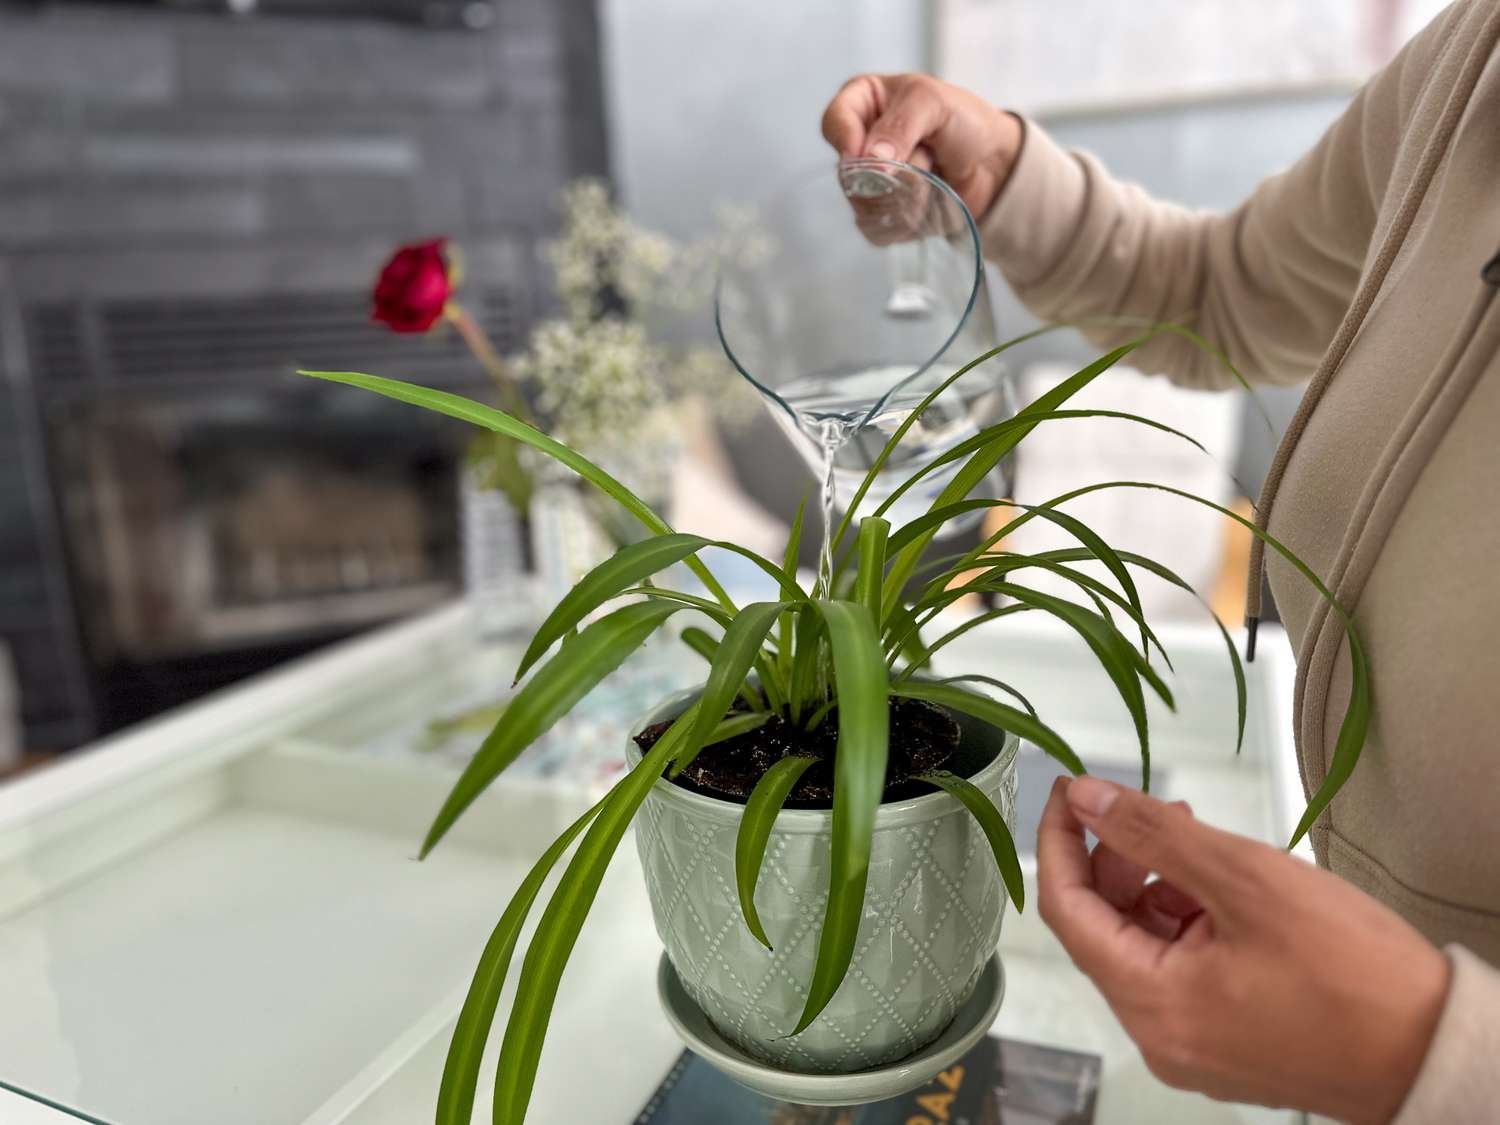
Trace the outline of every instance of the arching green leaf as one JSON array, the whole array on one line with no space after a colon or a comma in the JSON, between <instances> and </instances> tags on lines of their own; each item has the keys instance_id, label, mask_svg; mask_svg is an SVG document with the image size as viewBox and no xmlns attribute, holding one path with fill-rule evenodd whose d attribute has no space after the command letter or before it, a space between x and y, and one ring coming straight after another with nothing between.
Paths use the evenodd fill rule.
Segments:
<instances>
[{"instance_id":1,"label":"arching green leaf","mask_svg":"<svg viewBox=\"0 0 1500 1125\"><path fill-rule=\"evenodd\" d=\"M1228 630L1212 609L1206 599L1175 571L1148 557L1127 551L1120 551L1120 556L1124 561L1149 572L1194 596L1204 608L1218 630L1226 649L1234 681L1236 694L1236 754L1242 750L1247 714L1247 687L1245 671L1234 641ZM1072 548L1043 553L1045 557L1061 562L1074 561L1087 557L1087 553Z\"/></svg>"},{"instance_id":2,"label":"arching green leaf","mask_svg":"<svg viewBox=\"0 0 1500 1125\"><path fill-rule=\"evenodd\" d=\"M1278 539L1249 519L1224 506L1179 488L1152 482L1130 481L1108 481L1078 488L1049 502L1062 503L1075 497L1101 491L1125 488L1171 494L1216 511L1242 526L1286 560L1320 595L1343 626L1351 657L1351 688L1350 699L1341 720L1327 776L1311 800L1299 826L1288 846L1293 848L1334 798L1356 765L1366 740L1373 704L1368 661L1351 616L1312 569Z\"/></svg>"},{"instance_id":3,"label":"arching green leaf","mask_svg":"<svg viewBox=\"0 0 1500 1125\"><path fill-rule=\"evenodd\" d=\"M527 950L501 1048L495 1086L494 1119L497 1125L523 1125L547 1028L561 976L614 853L639 808L679 748L684 734L696 717L696 705L682 714L643 758L606 796L543 912Z\"/></svg>"},{"instance_id":4,"label":"arching green leaf","mask_svg":"<svg viewBox=\"0 0 1500 1125\"><path fill-rule=\"evenodd\" d=\"M1062 737L1050 727L1025 712L1010 707L984 695L947 684L916 680L891 685L890 694L895 697L919 699L977 718L999 729L1008 731L1028 740L1075 775L1086 773L1083 762Z\"/></svg>"},{"instance_id":5,"label":"arching green leaf","mask_svg":"<svg viewBox=\"0 0 1500 1125\"><path fill-rule=\"evenodd\" d=\"M518 888L485 946L458 1018L446 1058L438 1096L435 1125L470 1125L482 1057L517 941L531 907L553 866L601 808L602 801L583 814L545 851Z\"/></svg>"},{"instance_id":6,"label":"arching green leaf","mask_svg":"<svg viewBox=\"0 0 1500 1125\"><path fill-rule=\"evenodd\" d=\"M1007 893L1018 911L1024 910L1025 896L1024 881L1014 841L1002 816L987 795L967 780L947 771L936 771L918 775L918 779L940 787L960 801L975 818L987 838Z\"/></svg>"},{"instance_id":7,"label":"arching green leaf","mask_svg":"<svg viewBox=\"0 0 1500 1125\"><path fill-rule=\"evenodd\" d=\"M503 715L462 773L436 817L422 845L420 856L425 857L464 811L500 772L631 654L679 608L664 602L641 602L611 612L562 644L561 649L518 689Z\"/></svg>"},{"instance_id":8,"label":"arching green leaf","mask_svg":"<svg viewBox=\"0 0 1500 1125\"><path fill-rule=\"evenodd\" d=\"M590 571L568 592L536 630L514 676L518 682L552 645L607 601L645 579L682 560L708 544L710 540L694 535L673 533L657 536L625 546Z\"/></svg>"},{"instance_id":9,"label":"arching green leaf","mask_svg":"<svg viewBox=\"0 0 1500 1125\"><path fill-rule=\"evenodd\" d=\"M1170 691L1156 673L1113 625L1100 615L1074 603L1014 583L996 583L996 591L1055 616L1075 630L1089 647L1115 686L1127 708L1135 727L1142 760L1142 790L1149 792L1150 774L1149 732L1141 679L1146 680L1169 707L1175 706Z\"/></svg>"},{"instance_id":10,"label":"arching green leaf","mask_svg":"<svg viewBox=\"0 0 1500 1125\"><path fill-rule=\"evenodd\" d=\"M1019 701L1033 718L1037 718L1037 711L1025 696L1011 685L998 679L984 674L971 673L969 674L938 678L935 682L949 685L970 682L982 683L1004 692Z\"/></svg>"},{"instance_id":11,"label":"arching green leaf","mask_svg":"<svg viewBox=\"0 0 1500 1125\"><path fill-rule=\"evenodd\" d=\"M720 642L699 700L697 720L685 735L676 768L679 772L694 759L712 730L725 717L729 707L744 685L749 672L760 656L765 639L788 602L759 602L745 606L728 626ZM772 700L772 710L778 710L777 701Z\"/></svg>"},{"instance_id":12,"label":"arching green leaf","mask_svg":"<svg viewBox=\"0 0 1500 1125\"><path fill-rule=\"evenodd\" d=\"M839 710L839 730L835 753L829 896L805 1007L793 1034L801 1032L823 1011L843 981L854 952L863 907L876 813L884 790L889 728L887 673L873 618L865 606L851 602L822 600L816 604L825 621L831 644Z\"/></svg>"},{"instance_id":13,"label":"arching green leaf","mask_svg":"<svg viewBox=\"0 0 1500 1125\"><path fill-rule=\"evenodd\" d=\"M857 543L857 567L853 600L869 609L878 629L882 620L882 597L886 543L891 527L890 523L884 519L872 516L861 520Z\"/></svg>"},{"instance_id":14,"label":"arching green leaf","mask_svg":"<svg viewBox=\"0 0 1500 1125\"><path fill-rule=\"evenodd\" d=\"M769 950L773 945L766 935L754 903L754 894L768 841L778 815L787 797L808 767L819 759L809 755L792 755L779 760L764 773L752 791L741 818L736 845L736 884L742 915L752 935Z\"/></svg>"}]
</instances>

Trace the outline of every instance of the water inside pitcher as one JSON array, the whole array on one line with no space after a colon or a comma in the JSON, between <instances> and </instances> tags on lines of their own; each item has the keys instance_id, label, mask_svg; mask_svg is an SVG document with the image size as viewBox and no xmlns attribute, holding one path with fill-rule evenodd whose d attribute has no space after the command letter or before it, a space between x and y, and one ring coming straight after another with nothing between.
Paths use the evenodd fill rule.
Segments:
<instances>
[{"instance_id":1,"label":"water inside pitcher","mask_svg":"<svg viewBox=\"0 0 1500 1125\"><path fill-rule=\"evenodd\" d=\"M875 458L920 402L950 374L997 343L975 223L951 187L927 171L899 162L860 158L804 176L758 209L751 227L756 253L725 256L717 289L716 320L724 349L741 373L761 392L778 423L823 484L828 512L845 512ZM1014 411L1009 380L999 360L991 360L968 373L940 395L913 423L861 504L860 515L872 514L916 469ZM884 514L897 526L926 511L960 466L961 461L934 472L892 504ZM994 495L1005 495L1007 481L998 473L984 487Z\"/></svg>"}]
</instances>

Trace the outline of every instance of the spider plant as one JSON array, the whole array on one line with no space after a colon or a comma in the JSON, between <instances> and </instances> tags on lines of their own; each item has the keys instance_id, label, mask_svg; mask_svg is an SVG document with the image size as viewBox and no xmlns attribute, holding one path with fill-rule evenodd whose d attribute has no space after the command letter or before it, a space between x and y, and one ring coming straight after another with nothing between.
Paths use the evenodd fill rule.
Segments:
<instances>
[{"instance_id":1,"label":"spider plant","mask_svg":"<svg viewBox=\"0 0 1500 1125\"><path fill-rule=\"evenodd\" d=\"M1190 493L1148 482L1108 480L1035 504L967 496L1038 425L1104 415L1198 442L1168 425L1125 412L1064 408L1073 395L1162 331L1198 338L1177 325L1160 325L1103 355L1024 407L933 460L862 519L854 515L886 460L924 409L956 379L1035 332L987 352L948 377L891 436L833 535L835 565L829 592L803 588L794 570L804 519L799 511L782 559L767 559L736 544L677 532L623 485L580 455L511 415L447 392L351 372L302 372L447 414L530 446L580 474L643 525L648 538L624 547L578 582L542 622L520 660L514 697L452 789L421 846L425 857L480 793L535 740L672 618L695 619L680 635L709 661L703 689L620 781L547 849L518 888L482 954L447 1056L436 1116L439 1125L465 1125L470 1119L484 1047L522 931L552 870L577 843L525 950L495 1078L494 1121L507 1125L523 1123L560 978L613 854L653 785L730 737L745 734L774 716L808 730L836 720L829 893L804 1011L790 1035L807 1028L833 997L851 964L864 903L872 834L884 787L891 700L916 699L974 717L1028 740L1075 775L1085 771L1078 755L1015 688L978 673L937 679L926 674L935 655L968 630L990 620L1025 612L1049 614L1079 635L1115 686L1133 725L1141 756L1143 789L1151 782L1146 696L1173 707L1173 696L1157 665L1171 666L1141 608L1137 571L1189 588L1180 576L1149 558L1115 549L1062 506L1076 497L1102 490L1161 490L1237 521L1292 564L1330 603L1346 629L1353 659L1353 687L1328 779L1311 801L1292 841L1302 836L1333 797L1359 756L1370 714L1369 672L1350 619L1320 580L1280 542L1236 513ZM744 806L736 851L737 888L745 926L769 948L754 902L756 884L776 815L811 758L791 756L768 768ZM983 792L955 773L932 772L922 779L954 796L972 814L990 845L1005 889L1018 910L1025 904L1021 870L1005 820ZM774 599L738 606L697 556L711 546L746 557L775 583ZM970 551L931 561L927 550L945 524L978 508L1007 508L1005 524ZM958 461L958 470L924 515L896 528L884 517L898 497L929 473ZM1024 555L1002 547L1005 538L1032 519L1055 523L1077 543L1071 548ZM975 591L999 595L1004 604L939 632L944 607ZM1220 624L1237 695L1236 748L1243 739L1246 708L1245 673L1229 632ZM681 562L696 574L704 593L657 585L655 576ZM1027 572L1057 575L1078 590L1077 602L1028 586Z\"/></svg>"}]
</instances>

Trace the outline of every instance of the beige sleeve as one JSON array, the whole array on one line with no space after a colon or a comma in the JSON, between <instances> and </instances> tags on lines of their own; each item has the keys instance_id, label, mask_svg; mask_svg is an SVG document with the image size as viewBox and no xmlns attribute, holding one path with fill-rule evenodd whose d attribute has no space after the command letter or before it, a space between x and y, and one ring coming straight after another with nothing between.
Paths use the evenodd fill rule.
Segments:
<instances>
[{"instance_id":1,"label":"beige sleeve","mask_svg":"<svg viewBox=\"0 0 1500 1125\"><path fill-rule=\"evenodd\" d=\"M1500 972L1462 947L1454 945L1445 948L1452 967L1448 996L1428 1052L1417 1077L1392 1125L1447 1125L1451 1123L1493 1121L1500 1115L1500 1072L1495 1065L1500 1058Z\"/></svg>"},{"instance_id":2,"label":"beige sleeve","mask_svg":"<svg viewBox=\"0 0 1500 1125\"><path fill-rule=\"evenodd\" d=\"M1007 185L980 224L986 257L997 264L1025 306L1052 323L1107 315L1182 321L1222 348L1249 380L1292 385L1309 377L1343 317L1360 276L1412 104L1427 73L1466 4L1458 3L1444 13L1365 86L1312 150L1286 171L1265 181L1232 213L1195 211L1153 198L1138 186L1116 180L1091 155L1064 151L1034 123L1027 122L1024 143ZM1218 363L1182 337L1164 336L1136 353L1131 361L1187 386L1230 387L1234 380ZM1085 333L1100 347L1118 345L1134 333L1115 329Z\"/></svg>"}]
</instances>

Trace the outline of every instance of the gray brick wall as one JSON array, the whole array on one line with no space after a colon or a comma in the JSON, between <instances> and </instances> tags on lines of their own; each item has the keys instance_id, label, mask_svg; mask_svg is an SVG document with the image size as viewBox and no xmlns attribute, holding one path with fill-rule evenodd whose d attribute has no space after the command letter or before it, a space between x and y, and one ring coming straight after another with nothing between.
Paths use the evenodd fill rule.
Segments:
<instances>
[{"instance_id":1,"label":"gray brick wall","mask_svg":"<svg viewBox=\"0 0 1500 1125\"><path fill-rule=\"evenodd\" d=\"M29 736L37 744L66 744L88 733L78 694L58 688L81 657L70 605L59 604L44 546L56 513L25 485L25 472L46 476L46 464L25 464L16 419L46 417L53 386L23 341L35 311L47 302L299 292L358 293L395 242L443 233L463 241L475 284L501 283L520 292L523 317L547 300L534 246L554 224L553 193L570 177L607 171L594 0L500 0L494 25L483 32L435 31L376 21L274 18L243 20L152 7L13 4L0 0L0 311L0 437L0 633L16 651Z\"/></svg>"},{"instance_id":2,"label":"gray brick wall","mask_svg":"<svg viewBox=\"0 0 1500 1125\"><path fill-rule=\"evenodd\" d=\"M414 234L433 230L533 232L548 225L551 191L569 175L604 170L604 149L592 12L585 0L504 0L495 26L483 33L439 32L374 22L277 18L243 20L146 8L18 6L0 2L0 253L159 242L165 238L247 240L332 229Z\"/></svg>"}]
</instances>

